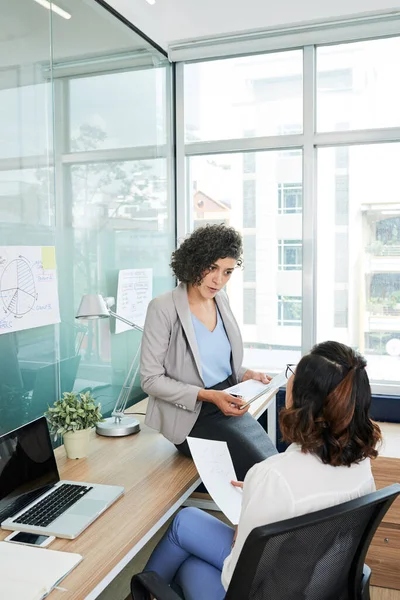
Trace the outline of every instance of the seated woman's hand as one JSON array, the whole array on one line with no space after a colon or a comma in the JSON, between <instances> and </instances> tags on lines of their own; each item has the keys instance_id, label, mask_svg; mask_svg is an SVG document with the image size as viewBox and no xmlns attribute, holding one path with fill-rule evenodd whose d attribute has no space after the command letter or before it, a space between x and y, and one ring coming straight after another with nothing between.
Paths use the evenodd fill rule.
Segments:
<instances>
[{"instance_id":1,"label":"seated woman's hand","mask_svg":"<svg viewBox=\"0 0 400 600\"><path fill-rule=\"evenodd\" d=\"M240 410L239 406L244 404L247 402L245 400L239 397L235 397L223 391L212 390L210 396L210 401L214 403L226 416L241 416L247 412L250 406Z\"/></svg>"},{"instance_id":2,"label":"seated woman's hand","mask_svg":"<svg viewBox=\"0 0 400 600\"><path fill-rule=\"evenodd\" d=\"M243 482L232 480L231 481L232 486L243 489Z\"/></svg>"},{"instance_id":3,"label":"seated woman's hand","mask_svg":"<svg viewBox=\"0 0 400 600\"><path fill-rule=\"evenodd\" d=\"M251 379L262 382L262 383L267 384L271 381L271 377L263 373L255 371L248 369L245 373L243 377L242 381L245 381Z\"/></svg>"}]
</instances>

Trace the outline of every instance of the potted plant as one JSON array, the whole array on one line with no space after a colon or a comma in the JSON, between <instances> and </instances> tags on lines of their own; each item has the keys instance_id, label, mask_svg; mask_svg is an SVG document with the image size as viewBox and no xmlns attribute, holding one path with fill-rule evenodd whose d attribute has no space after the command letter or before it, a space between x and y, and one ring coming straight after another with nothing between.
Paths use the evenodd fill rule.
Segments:
<instances>
[{"instance_id":1,"label":"potted plant","mask_svg":"<svg viewBox=\"0 0 400 600\"><path fill-rule=\"evenodd\" d=\"M101 404L95 404L95 400L89 391L84 393L65 392L62 398L54 402L53 406L49 408L45 415L48 421L51 433L54 434L54 440L57 440L58 435L62 435L66 452L68 458L81 458L87 455L91 431L95 427L98 422L102 421Z\"/></svg>"}]
</instances>

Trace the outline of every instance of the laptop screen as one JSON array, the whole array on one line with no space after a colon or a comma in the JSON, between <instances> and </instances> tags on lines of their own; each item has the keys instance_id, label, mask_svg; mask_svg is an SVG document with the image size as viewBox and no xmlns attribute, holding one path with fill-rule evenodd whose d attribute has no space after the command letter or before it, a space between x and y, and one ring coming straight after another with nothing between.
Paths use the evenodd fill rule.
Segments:
<instances>
[{"instance_id":1,"label":"laptop screen","mask_svg":"<svg viewBox=\"0 0 400 600\"><path fill-rule=\"evenodd\" d=\"M46 418L42 417L0 437L0 515L2 520L21 509L52 485L59 481L59 476L48 428Z\"/></svg>"}]
</instances>

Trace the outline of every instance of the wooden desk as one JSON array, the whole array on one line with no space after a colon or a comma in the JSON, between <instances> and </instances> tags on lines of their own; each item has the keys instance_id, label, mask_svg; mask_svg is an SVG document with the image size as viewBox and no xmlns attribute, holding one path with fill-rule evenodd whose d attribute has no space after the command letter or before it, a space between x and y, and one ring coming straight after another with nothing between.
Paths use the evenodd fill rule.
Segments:
<instances>
[{"instance_id":1,"label":"wooden desk","mask_svg":"<svg viewBox=\"0 0 400 600\"><path fill-rule=\"evenodd\" d=\"M384 517L381 524L378 528L370 546L366 559L366 562L372 571L371 583L375 586L396 589L400 591L400 498L398 498ZM377 489L380 489L389 485L400 482L400 458L380 456L376 460L372 461L372 469Z\"/></svg>"},{"instance_id":2,"label":"wooden desk","mask_svg":"<svg viewBox=\"0 0 400 600\"><path fill-rule=\"evenodd\" d=\"M84 559L61 584L68 592L54 590L49 597L53 600L93 600L99 595L196 488L200 482L194 463L189 459L179 454L173 445L156 432L143 425L139 434L126 437L110 438L95 435L91 443L89 456L85 459L75 460L67 459L63 447L57 448L55 452L61 479L120 485L125 486L125 494L74 540L57 539L51 544L50 549L80 553ZM11 532L0 529L0 540ZM139 403L135 408L143 413L143 404ZM141 423L145 417L140 416Z\"/></svg>"},{"instance_id":3,"label":"wooden desk","mask_svg":"<svg viewBox=\"0 0 400 600\"><path fill-rule=\"evenodd\" d=\"M123 485L126 493L93 523L75 540L56 539L49 548L79 553L84 559L61 584L68 592L54 590L50 596L50 600L94 600L109 584L185 501L200 484L199 476L192 460L178 453L174 446L161 435L143 424L144 416L138 416L142 429L138 435L116 438L101 437L93 434L88 458L78 460L67 459L63 446L56 449L55 453L61 479L108 484ZM251 407L252 414L257 418L271 407L275 423L274 396L258 400ZM146 399L132 407L131 412L145 412L147 405ZM0 529L0 539L4 539L10 532Z\"/></svg>"}]
</instances>

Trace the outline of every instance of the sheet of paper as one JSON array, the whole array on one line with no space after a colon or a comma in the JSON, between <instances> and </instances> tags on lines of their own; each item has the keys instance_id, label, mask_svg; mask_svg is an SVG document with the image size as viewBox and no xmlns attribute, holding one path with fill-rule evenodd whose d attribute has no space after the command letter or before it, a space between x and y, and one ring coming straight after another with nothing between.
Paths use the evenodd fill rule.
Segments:
<instances>
[{"instance_id":1,"label":"sheet of paper","mask_svg":"<svg viewBox=\"0 0 400 600\"><path fill-rule=\"evenodd\" d=\"M9 333L60 322L57 276L55 247L51 246L0 246L0 334Z\"/></svg>"},{"instance_id":2,"label":"sheet of paper","mask_svg":"<svg viewBox=\"0 0 400 600\"><path fill-rule=\"evenodd\" d=\"M242 498L242 490L232 486L231 481L237 479L229 451L226 442L209 440L189 437L187 439L190 450L197 469L200 476L209 493L219 508L234 525L238 524L240 515Z\"/></svg>"},{"instance_id":3,"label":"sheet of paper","mask_svg":"<svg viewBox=\"0 0 400 600\"><path fill-rule=\"evenodd\" d=\"M146 269L125 269L119 271L116 309L116 313L136 324L143 327L148 305L152 297L152 283L153 273L151 268ZM116 324L115 334L130 330L132 327L116 319Z\"/></svg>"},{"instance_id":4,"label":"sheet of paper","mask_svg":"<svg viewBox=\"0 0 400 600\"><path fill-rule=\"evenodd\" d=\"M266 394L270 395L286 384L287 380L285 376L285 370L272 378L268 385L255 380L247 380L245 381L230 387L224 390L226 392L240 395L243 399L247 401L251 400L257 396L260 395L264 396Z\"/></svg>"}]
</instances>

